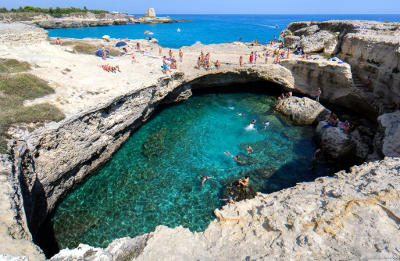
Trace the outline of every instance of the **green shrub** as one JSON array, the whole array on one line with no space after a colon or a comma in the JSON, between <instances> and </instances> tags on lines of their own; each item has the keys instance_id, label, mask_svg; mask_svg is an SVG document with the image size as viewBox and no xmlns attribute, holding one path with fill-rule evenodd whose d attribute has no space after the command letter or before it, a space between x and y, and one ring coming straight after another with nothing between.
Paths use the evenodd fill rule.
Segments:
<instances>
[{"instance_id":1,"label":"green shrub","mask_svg":"<svg viewBox=\"0 0 400 261\"><path fill-rule=\"evenodd\" d=\"M19 62L18 60L14 59L0 59L0 73L12 73L23 72L28 70L31 68L29 63L25 62Z\"/></svg>"},{"instance_id":2,"label":"green shrub","mask_svg":"<svg viewBox=\"0 0 400 261\"><path fill-rule=\"evenodd\" d=\"M17 97L22 100L38 98L49 94L54 93L54 90L48 86L46 82L39 78L33 75L29 74L20 74L13 76L2 76L0 83L0 91L6 94L4 95Z\"/></svg>"},{"instance_id":3,"label":"green shrub","mask_svg":"<svg viewBox=\"0 0 400 261\"><path fill-rule=\"evenodd\" d=\"M39 104L31 106L24 106L23 104L24 100L38 98L55 92L52 88L48 86L46 82L30 74L18 74L20 75L8 76L1 76L0 79L0 153L6 153L6 149L7 129L14 124L23 123L42 123L50 121L60 121L66 116L55 106L48 104Z\"/></svg>"}]
</instances>

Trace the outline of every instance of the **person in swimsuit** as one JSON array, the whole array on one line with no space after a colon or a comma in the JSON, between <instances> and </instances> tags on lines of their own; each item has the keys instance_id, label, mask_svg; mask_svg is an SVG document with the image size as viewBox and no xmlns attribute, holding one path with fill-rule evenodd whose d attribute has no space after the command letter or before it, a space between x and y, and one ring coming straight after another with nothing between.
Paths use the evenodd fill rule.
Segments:
<instances>
[{"instance_id":1,"label":"person in swimsuit","mask_svg":"<svg viewBox=\"0 0 400 261\"><path fill-rule=\"evenodd\" d=\"M270 124L268 120L264 123L264 128L266 129L269 125L270 127Z\"/></svg>"},{"instance_id":2,"label":"person in swimsuit","mask_svg":"<svg viewBox=\"0 0 400 261\"><path fill-rule=\"evenodd\" d=\"M246 114L242 113L238 113L237 115L240 117L244 116Z\"/></svg>"},{"instance_id":3,"label":"person in swimsuit","mask_svg":"<svg viewBox=\"0 0 400 261\"><path fill-rule=\"evenodd\" d=\"M205 176L200 176L200 179L202 179L202 186L204 186L204 183L209 179L213 179L211 178L217 179L215 177Z\"/></svg>"},{"instance_id":4,"label":"person in swimsuit","mask_svg":"<svg viewBox=\"0 0 400 261\"><path fill-rule=\"evenodd\" d=\"M225 199L220 199L221 201L225 201L229 203L230 204L234 204L235 203L232 197L229 197Z\"/></svg>"},{"instance_id":5,"label":"person in swimsuit","mask_svg":"<svg viewBox=\"0 0 400 261\"><path fill-rule=\"evenodd\" d=\"M233 158L237 163L241 163L239 160L239 155L235 155L237 156L231 154L229 151L225 151L227 152L224 152L224 154L231 158Z\"/></svg>"},{"instance_id":6,"label":"person in swimsuit","mask_svg":"<svg viewBox=\"0 0 400 261\"><path fill-rule=\"evenodd\" d=\"M255 119L257 118L254 118L251 123L253 126L255 124L257 120Z\"/></svg>"},{"instance_id":7,"label":"person in swimsuit","mask_svg":"<svg viewBox=\"0 0 400 261\"><path fill-rule=\"evenodd\" d=\"M238 180L238 186L242 185L243 186L247 186L249 182L249 176L245 176L244 178Z\"/></svg>"},{"instance_id":8,"label":"person in swimsuit","mask_svg":"<svg viewBox=\"0 0 400 261\"><path fill-rule=\"evenodd\" d=\"M252 151L253 153L253 150L251 146L249 144L248 147L247 146L246 150L249 155Z\"/></svg>"},{"instance_id":9,"label":"person in swimsuit","mask_svg":"<svg viewBox=\"0 0 400 261\"><path fill-rule=\"evenodd\" d=\"M242 66L243 66L243 58L244 57L240 56L239 61L239 65Z\"/></svg>"},{"instance_id":10,"label":"person in swimsuit","mask_svg":"<svg viewBox=\"0 0 400 261\"><path fill-rule=\"evenodd\" d=\"M180 48L179 50L179 54L180 62L184 61L183 60L183 52Z\"/></svg>"},{"instance_id":11,"label":"person in swimsuit","mask_svg":"<svg viewBox=\"0 0 400 261\"><path fill-rule=\"evenodd\" d=\"M321 89L319 87L317 90L316 101L319 102L320 97L322 93Z\"/></svg>"}]
</instances>

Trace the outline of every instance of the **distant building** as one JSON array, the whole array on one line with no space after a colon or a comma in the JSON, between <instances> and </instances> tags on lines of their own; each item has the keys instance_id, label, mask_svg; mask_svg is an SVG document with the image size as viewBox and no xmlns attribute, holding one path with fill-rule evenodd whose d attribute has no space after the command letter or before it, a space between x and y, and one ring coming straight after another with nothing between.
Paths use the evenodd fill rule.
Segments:
<instances>
[{"instance_id":1,"label":"distant building","mask_svg":"<svg viewBox=\"0 0 400 261\"><path fill-rule=\"evenodd\" d=\"M145 16L148 17L156 17L156 14L154 8L150 8L146 11Z\"/></svg>"}]
</instances>

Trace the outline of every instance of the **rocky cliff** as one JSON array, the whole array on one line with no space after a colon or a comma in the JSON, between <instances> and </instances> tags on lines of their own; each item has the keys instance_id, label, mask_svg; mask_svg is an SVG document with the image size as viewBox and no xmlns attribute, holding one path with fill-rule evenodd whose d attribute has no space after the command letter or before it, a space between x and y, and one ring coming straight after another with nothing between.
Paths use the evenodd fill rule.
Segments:
<instances>
[{"instance_id":1,"label":"rocky cliff","mask_svg":"<svg viewBox=\"0 0 400 261\"><path fill-rule=\"evenodd\" d=\"M176 260L185 260L195 258L203 260L228 259L260 259L279 258L284 259L296 256L300 259L313 259L336 258L341 259L362 258L398 258L398 239L399 169L400 163L398 158L387 158L383 161L370 163L352 169L350 173L339 172L334 178L324 178L269 195L259 194L255 199L228 206L215 212L217 218L204 233L193 233L180 227L174 229L160 227L153 233L132 239L127 238L116 240L106 249L97 249L83 245L73 251L63 250L54 260L101 258L115 260L136 258L140 260L156 260L165 255L169 255ZM5 244L0 244L0 252L20 256L33 256L38 259L44 258L41 252L31 243L27 223L33 235L37 232L40 225L62 196L82 180L104 164L137 127L144 123L159 104L173 102L190 98L193 89L249 82L268 81L281 87L310 95L318 87L323 88L323 100L342 105L352 110L362 106L360 112L368 114L373 105L363 98L364 91L355 86L352 71L358 67L335 62L296 59L296 62L286 61L279 65L261 65L240 67L235 65L218 70L202 71L193 70L161 77L154 83L134 88L111 98L100 105L71 116L59 123L50 123L32 132L17 131L13 133L15 141L11 143L11 156L4 165L8 165L0 185L14 190L5 190L2 210L7 208L7 222L1 224ZM397 143L399 115L395 113L380 117L380 137L375 140L383 156L399 157ZM7 36L0 34L5 43L18 36L22 41L36 36L43 41L43 30L33 31L33 36L27 28L19 35L12 30L7 31ZM310 117L295 116L308 123L319 117L315 113L309 113ZM288 27L292 30L305 28L302 22ZM27 247L15 247L21 239ZM341 29L351 26L345 23ZM319 107L310 106L314 109L323 110ZM306 34L312 34L315 27ZM376 102L384 104L385 99ZM10 195L20 195L14 199Z\"/></svg>"},{"instance_id":2,"label":"rocky cliff","mask_svg":"<svg viewBox=\"0 0 400 261\"><path fill-rule=\"evenodd\" d=\"M396 23L365 21L328 21L324 22L300 22L292 23L283 31L281 35L284 39L284 45L292 47L301 47L306 52L324 52L333 56L337 56L344 61L350 64L351 73L345 82L341 81L337 82L336 87L343 88L348 88L352 85L351 92L357 102L356 107L363 106L365 110L365 104L373 105L372 108L375 108L375 116L385 111L390 104L394 103L400 103L400 23ZM343 100L339 103L346 104L350 104L350 100ZM298 84L304 89L304 81L300 80ZM325 80L331 81L331 78L326 74ZM312 82L306 86L314 87ZM296 64L289 66L296 67ZM326 96L329 99L330 94Z\"/></svg>"},{"instance_id":3,"label":"rocky cliff","mask_svg":"<svg viewBox=\"0 0 400 261\"><path fill-rule=\"evenodd\" d=\"M89 12L87 13L82 13L66 15L60 18L56 18L45 14L36 14L28 15L24 13L20 14L0 14L0 21L7 22L19 22L32 25L36 25L42 28L47 29L63 28L86 27L105 26L150 23L172 23L183 22L186 20L175 20L168 17L156 17L154 12L154 16L140 16L136 17L132 15L128 15L123 13L110 13L94 14Z\"/></svg>"},{"instance_id":4,"label":"rocky cliff","mask_svg":"<svg viewBox=\"0 0 400 261\"><path fill-rule=\"evenodd\" d=\"M370 259L399 259L400 237L398 226L400 219L400 175L400 158L386 158L385 160L366 164L352 168L350 172L341 171L331 178L320 178L313 182L299 184L295 187L271 194L258 194L255 199L247 200L226 206L220 210L215 210L216 218L204 232L192 233L187 229L179 227L173 229L162 226L157 227L154 232L133 239L129 238L117 239L104 249L91 247L82 244L75 250L63 250L51 259L55 261L88 258L95 260L147 260L161 260L167 256L172 260L329 260Z\"/></svg>"}]
</instances>

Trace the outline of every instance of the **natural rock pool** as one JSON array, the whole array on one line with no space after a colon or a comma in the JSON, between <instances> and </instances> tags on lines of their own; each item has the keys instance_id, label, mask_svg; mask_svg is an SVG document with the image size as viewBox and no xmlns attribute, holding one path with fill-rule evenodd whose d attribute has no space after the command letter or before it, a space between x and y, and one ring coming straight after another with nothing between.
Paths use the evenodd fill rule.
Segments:
<instances>
[{"instance_id":1,"label":"natural rock pool","mask_svg":"<svg viewBox=\"0 0 400 261\"><path fill-rule=\"evenodd\" d=\"M176 226L181 225L193 231L203 231L215 217L213 213L214 209L222 206L222 191L224 186L246 174L250 174L250 182L257 191L268 193L292 186L299 182L312 180L328 173L324 167L313 165L312 158L315 147L312 141L313 131L311 126L297 126L273 113L275 98L261 94L243 93L230 93L226 94L208 94L193 97L186 101L166 108L135 132L123 146L101 170L68 194L58 207L51 221L60 248L75 247L80 243L104 247L116 238L128 236L132 237L153 231L157 225ZM223 153L227 150L233 154L241 154L240 159L250 164L240 165ZM216 178L209 180L202 186L200 176L212 176ZM249 144L255 151L248 156L245 149ZM248 127L253 118L257 118L254 130ZM263 124L267 119L271 125L265 128ZM237 113L245 113L241 118Z\"/></svg>"}]
</instances>

